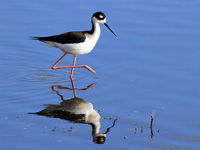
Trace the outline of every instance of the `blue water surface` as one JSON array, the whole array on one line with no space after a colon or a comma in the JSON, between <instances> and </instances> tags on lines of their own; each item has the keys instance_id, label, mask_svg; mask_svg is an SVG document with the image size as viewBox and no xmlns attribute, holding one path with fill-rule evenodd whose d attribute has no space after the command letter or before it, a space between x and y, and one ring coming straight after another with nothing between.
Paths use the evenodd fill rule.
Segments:
<instances>
[{"instance_id":1,"label":"blue water surface","mask_svg":"<svg viewBox=\"0 0 200 150\"><path fill-rule=\"evenodd\" d=\"M0 10L0 65L1 69L0 74L1 79L0 86L0 122L0 150L16 149L25 150L46 149L50 150L57 149L107 149L116 150L120 149L165 150L198 150L200 146L200 95L199 91L200 83L200 41L200 22L199 18L200 10L200 0L170 0L166 1L146 0L129 0L119 1L111 0L91 1L87 0L83 1L77 0L70 1L62 0L37 0L33 1L27 0L1 1ZM40 41L30 40L35 36L46 36L58 34L70 31L81 31L91 29L91 17L93 13L101 10L107 17L107 23L117 35L116 37L103 25L101 25L101 36L94 50L89 54L77 57L76 65L88 65L98 73L96 75L85 69L75 69L73 82L69 79L70 69L52 70L51 66L64 54L59 49L46 47ZM73 56L67 55L59 65L72 65ZM155 113L152 128L150 126L152 113ZM86 116L79 114L78 110L85 111ZM47 108L52 110L51 114L47 115ZM97 143L97 137L105 137ZM72 82L76 88L73 92ZM74 91L78 98L74 97ZM53 111L52 107L58 110Z\"/></svg>"}]
</instances>

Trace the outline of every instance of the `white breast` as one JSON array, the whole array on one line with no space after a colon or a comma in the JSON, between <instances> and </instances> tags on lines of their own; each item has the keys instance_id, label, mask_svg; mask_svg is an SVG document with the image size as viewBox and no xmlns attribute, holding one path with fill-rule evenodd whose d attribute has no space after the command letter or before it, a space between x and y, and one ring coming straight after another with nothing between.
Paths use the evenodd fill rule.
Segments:
<instances>
[{"instance_id":1,"label":"white breast","mask_svg":"<svg viewBox=\"0 0 200 150\"><path fill-rule=\"evenodd\" d=\"M96 44L98 40L99 36L94 38L94 37L92 38L91 36L91 39L89 34L87 34L86 37L85 41L81 43L71 44L67 44L59 45L59 47L57 48L59 48L65 53L71 54L74 55L81 55L89 53L93 49Z\"/></svg>"}]
</instances>

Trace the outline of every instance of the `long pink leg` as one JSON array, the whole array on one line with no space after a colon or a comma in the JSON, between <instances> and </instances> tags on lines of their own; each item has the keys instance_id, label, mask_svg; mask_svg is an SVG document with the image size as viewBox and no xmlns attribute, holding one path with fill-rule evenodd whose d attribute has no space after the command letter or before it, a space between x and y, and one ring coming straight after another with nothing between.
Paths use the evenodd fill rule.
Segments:
<instances>
[{"instance_id":1,"label":"long pink leg","mask_svg":"<svg viewBox=\"0 0 200 150\"><path fill-rule=\"evenodd\" d=\"M66 53L57 61L56 62L51 68L54 70L60 69L71 68L72 68L71 72L70 77L72 77L74 69L75 68L85 68L94 73L96 73L93 69L86 65L82 66L75 66L76 56L74 56L73 65L74 66L68 66L60 67L56 67L57 64L63 59L66 54L67 56L67 53Z\"/></svg>"},{"instance_id":2,"label":"long pink leg","mask_svg":"<svg viewBox=\"0 0 200 150\"><path fill-rule=\"evenodd\" d=\"M74 87L73 78L72 78L75 64L76 58L76 56L74 56L74 58L71 71L70 77L72 82L72 86Z\"/></svg>"},{"instance_id":3,"label":"long pink leg","mask_svg":"<svg viewBox=\"0 0 200 150\"><path fill-rule=\"evenodd\" d=\"M51 68L54 70L61 69L63 69L63 67L54 67L65 57L63 56L67 55L67 53L63 53L65 54L57 61L56 62L54 65L53 64Z\"/></svg>"}]
</instances>

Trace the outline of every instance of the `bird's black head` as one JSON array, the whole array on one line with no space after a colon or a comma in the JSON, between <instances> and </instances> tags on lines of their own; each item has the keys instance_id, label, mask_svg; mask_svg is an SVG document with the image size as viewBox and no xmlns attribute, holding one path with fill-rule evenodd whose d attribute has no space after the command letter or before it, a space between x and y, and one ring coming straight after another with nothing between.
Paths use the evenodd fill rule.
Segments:
<instances>
[{"instance_id":1,"label":"bird's black head","mask_svg":"<svg viewBox=\"0 0 200 150\"><path fill-rule=\"evenodd\" d=\"M104 13L100 12L97 12L93 14L92 19L93 24L94 22L98 22L100 24L104 24L116 37L116 35L110 28L106 23L106 17Z\"/></svg>"},{"instance_id":2,"label":"bird's black head","mask_svg":"<svg viewBox=\"0 0 200 150\"><path fill-rule=\"evenodd\" d=\"M96 17L98 20L104 20L106 17L104 13L100 12L95 12L97 13L94 13L92 17Z\"/></svg>"},{"instance_id":3,"label":"bird's black head","mask_svg":"<svg viewBox=\"0 0 200 150\"><path fill-rule=\"evenodd\" d=\"M104 144L106 141L106 136L104 135L105 136L100 135L102 136L98 136L94 139L93 140L94 143L99 144Z\"/></svg>"}]
</instances>

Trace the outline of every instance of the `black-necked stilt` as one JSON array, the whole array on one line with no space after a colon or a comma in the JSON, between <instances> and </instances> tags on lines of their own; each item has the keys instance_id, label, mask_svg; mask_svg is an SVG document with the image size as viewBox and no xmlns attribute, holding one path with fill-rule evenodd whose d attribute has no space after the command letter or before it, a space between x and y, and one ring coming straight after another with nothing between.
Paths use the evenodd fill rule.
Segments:
<instances>
[{"instance_id":1,"label":"black-necked stilt","mask_svg":"<svg viewBox=\"0 0 200 150\"><path fill-rule=\"evenodd\" d=\"M98 24L104 24L116 37L116 35L110 28L106 23L106 17L104 13L100 12L97 12L93 14L92 19L92 30L88 31L76 32L68 32L63 34L45 37L34 37L34 39L39 40L48 44L48 46L53 47L55 47L61 49L64 53L64 54L51 68L55 70L57 69L72 68L70 76L72 79L74 67L75 68L85 68L94 73L96 73L95 71L88 66L87 65L81 66L75 66L76 56L86 54L90 52L93 49L97 42L99 38L100 34L100 25ZM63 58L66 54L69 54L74 55L74 58L72 66L56 67L56 66Z\"/></svg>"}]
</instances>

